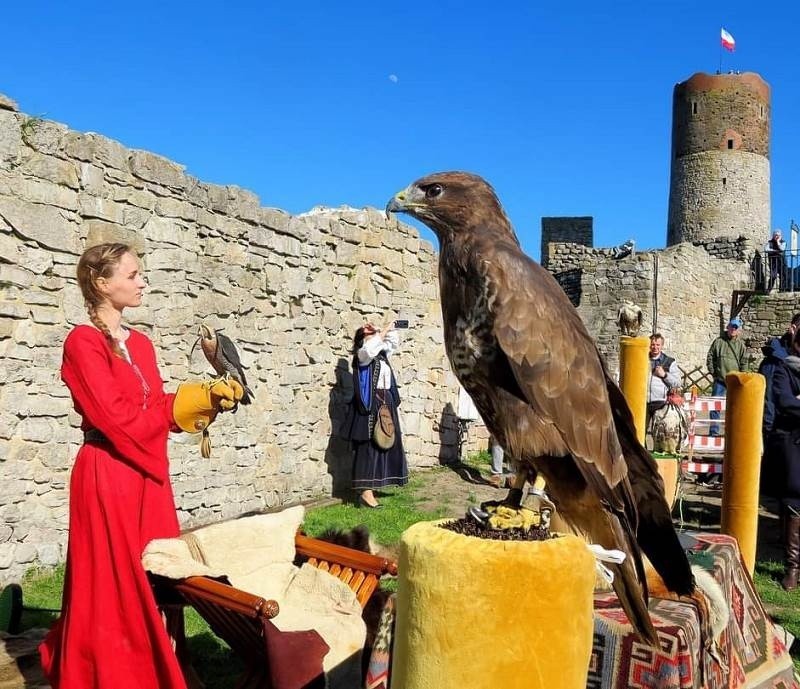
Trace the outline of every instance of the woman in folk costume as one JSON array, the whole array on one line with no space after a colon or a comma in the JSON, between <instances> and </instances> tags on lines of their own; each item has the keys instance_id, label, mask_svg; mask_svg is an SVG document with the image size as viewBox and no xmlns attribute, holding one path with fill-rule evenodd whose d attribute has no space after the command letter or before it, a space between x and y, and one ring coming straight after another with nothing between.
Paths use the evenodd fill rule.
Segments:
<instances>
[{"instance_id":1,"label":"woman in folk costume","mask_svg":"<svg viewBox=\"0 0 800 689\"><path fill-rule=\"evenodd\" d=\"M142 333L122 325L123 308L140 306L145 285L135 254L124 244L102 244L86 250L77 264L77 279L87 306L90 324L76 326L65 339L61 376L70 391L85 436L71 473L69 534L62 613L40 647L43 669L54 689L183 689L186 684L139 558L150 539L178 536L179 528L169 476L167 438L170 431L201 432L221 410L233 408L244 391L235 383L182 383L175 394L164 394L152 342Z\"/></svg>"},{"instance_id":2,"label":"woman in folk costume","mask_svg":"<svg viewBox=\"0 0 800 689\"><path fill-rule=\"evenodd\" d=\"M352 364L354 392L347 424L348 432L354 451L353 487L359 494L359 500L362 505L373 508L380 506L373 491L386 486L402 486L408 482L408 473L397 411L400 401L396 380L389 359L400 343L398 334L391 324L380 331L371 323L367 323L356 331L353 343L353 357ZM395 427L394 442L388 449L383 449L376 444L373 433L378 419L378 411L381 404L387 404Z\"/></svg>"}]
</instances>

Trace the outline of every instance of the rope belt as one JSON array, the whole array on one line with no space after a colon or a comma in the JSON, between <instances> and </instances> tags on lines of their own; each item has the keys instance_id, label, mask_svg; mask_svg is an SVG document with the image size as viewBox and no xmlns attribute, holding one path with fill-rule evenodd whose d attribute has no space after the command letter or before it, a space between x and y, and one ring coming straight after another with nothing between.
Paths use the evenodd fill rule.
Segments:
<instances>
[{"instance_id":1,"label":"rope belt","mask_svg":"<svg viewBox=\"0 0 800 689\"><path fill-rule=\"evenodd\" d=\"M84 443L89 443L98 444L109 443L108 439L102 432L97 429L91 429L84 432Z\"/></svg>"}]
</instances>

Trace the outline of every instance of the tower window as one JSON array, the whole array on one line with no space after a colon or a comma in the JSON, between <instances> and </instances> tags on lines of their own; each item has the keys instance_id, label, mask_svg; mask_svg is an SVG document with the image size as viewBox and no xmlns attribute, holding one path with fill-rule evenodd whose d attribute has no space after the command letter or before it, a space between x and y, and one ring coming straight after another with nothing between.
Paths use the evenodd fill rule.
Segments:
<instances>
[{"instance_id":1,"label":"tower window","mask_svg":"<svg viewBox=\"0 0 800 689\"><path fill-rule=\"evenodd\" d=\"M695 115L696 115L698 110L698 106L697 102L692 102L692 114Z\"/></svg>"},{"instance_id":2,"label":"tower window","mask_svg":"<svg viewBox=\"0 0 800 689\"><path fill-rule=\"evenodd\" d=\"M722 181L723 186L727 186L726 185L727 178L723 176Z\"/></svg>"},{"instance_id":3,"label":"tower window","mask_svg":"<svg viewBox=\"0 0 800 689\"><path fill-rule=\"evenodd\" d=\"M733 149L734 145L734 140L732 139L728 139L727 142L727 148L729 149Z\"/></svg>"}]
</instances>

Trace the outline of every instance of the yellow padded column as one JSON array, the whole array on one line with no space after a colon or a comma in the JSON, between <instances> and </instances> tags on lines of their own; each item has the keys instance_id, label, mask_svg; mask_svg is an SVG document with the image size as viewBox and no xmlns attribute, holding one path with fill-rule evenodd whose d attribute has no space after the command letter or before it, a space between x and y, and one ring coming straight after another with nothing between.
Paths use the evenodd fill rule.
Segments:
<instances>
[{"instance_id":1,"label":"yellow padded column","mask_svg":"<svg viewBox=\"0 0 800 689\"><path fill-rule=\"evenodd\" d=\"M420 522L407 529L401 538L396 620L391 689L585 689L593 635L593 588L595 581L595 562L584 541L571 535L540 542L498 541L461 535L437 526L438 522Z\"/></svg>"},{"instance_id":2,"label":"yellow padded column","mask_svg":"<svg viewBox=\"0 0 800 689\"><path fill-rule=\"evenodd\" d=\"M726 375L727 396L725 418L725 449L724 453L721 528L722 533L734 536L738 541L743 559L750 573L754 571L757 539L759 483L762 446L762 423L765 388L765 379L761 374L736 372Z\"/></svg>"},{"instance_id":3,"label":"yellow padded column","mask_svg":"<svg viewBox=\"0 0 800 689\"><path fill-rule=\"evenodd\" d=\"M632 413L639 441L643 444L645 440L647 391L649 372L649 337L620 337L620 387Z\"/></svg>"}]
</instances>

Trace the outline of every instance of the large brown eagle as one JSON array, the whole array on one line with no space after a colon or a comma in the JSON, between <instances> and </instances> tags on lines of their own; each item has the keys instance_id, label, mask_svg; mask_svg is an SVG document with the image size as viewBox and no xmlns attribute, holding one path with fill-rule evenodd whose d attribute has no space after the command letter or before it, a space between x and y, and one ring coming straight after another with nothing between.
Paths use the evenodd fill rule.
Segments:
<instances>
[{"instance_id":1,"label":"large brown eagle","mask_svg":"<svg viewBox=\"0 0 800 689\"><path fill-rule=\"evenodd\" d=\"M674 530L655 461L637 440L631 413L619 388L609 377L600 354L572 304L553 277L525 254L492 187L479 177L462 171L431 174L411 184L388 202L387 211L407 213L431 227L440 241L439 278L446 350L454 372L475 403L490 432L516 461L543 474L556 507L565 520L594 543L627 553L622 565L614 565L614 588L632 624L646 641L658 643L647 609L647 589L640 551L646 554L670 591L680 595L690 595L696 590L689 563ZM521 486L518 482L507 499L519 504Z\"/></svg>"}]
</instances>

